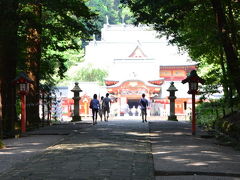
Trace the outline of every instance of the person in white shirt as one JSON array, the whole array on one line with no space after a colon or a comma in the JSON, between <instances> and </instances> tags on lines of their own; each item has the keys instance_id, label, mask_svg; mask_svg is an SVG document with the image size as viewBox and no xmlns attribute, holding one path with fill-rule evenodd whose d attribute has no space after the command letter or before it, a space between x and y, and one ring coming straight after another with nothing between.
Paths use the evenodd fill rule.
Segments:
<instances>
[{"instance_id":1,"label":"person in white shirt","mask_svg":"<svg viewBox=\"0 0 240 180\"><path fill-rule=\"evenodd\" d=\"M139 104L141 108L142 122L145 122L143 121L147 122L147 111L148 101L145 97L145 95L143 92L142 97L139 101Z\"/></svg>"},{"instance_id":2,"label":"person in white shirt","mask_svg":"<svg viewBox=\"0 0 240 180\"><path fill-rule=\"evenodd\" d=\"M107 96L109 96L109 93L106 93L106 96L103 100L103 108L104 120L107 121L108 121L110 110L111 103L111 99Z\"/></svg>"},{"instance_id":3,"label":"person in white shirt","mask_svg":"<svg viewBox=\"0 0 240 180\"><path fill-rule=\"evenodd\" d=\"M102 122L103 112L103 101L104 97L102 96L101 95L100 104L99 111L99 115Z\"/></svg>"}]
</instances>

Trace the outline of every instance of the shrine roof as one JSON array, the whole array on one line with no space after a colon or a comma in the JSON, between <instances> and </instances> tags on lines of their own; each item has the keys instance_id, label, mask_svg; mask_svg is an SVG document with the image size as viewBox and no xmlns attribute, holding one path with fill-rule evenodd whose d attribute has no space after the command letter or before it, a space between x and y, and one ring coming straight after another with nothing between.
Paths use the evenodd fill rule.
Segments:
<instances>
[{"instance_id":1,"label":"shrine roof","mask_svg":"<svg viewBox=\"0 0 240 180\"><path fill-rule=\"evenodd\" d=\"M129 80L124 80L120 81L117 83L113 85L107 86L107 88L113 88L121 86L123 83L128 82L132 82L130 81L137 82L135 81L143 82L146 86L151 87L158 87L158 88L162 85L156 85L152 84L147 81L136 79L127 79ZM162 81L163 81L163 78L159 79ZM110 80L106 80L104 81L108 81Z\"/></svg>"},{"instance_id":2,"label":"shrine roof","mask_svg":"<svg viewBox=\"0 0 240 180\"><path fill-rule=\"evenodd\" d=\"M158 65L160 66L160 68L175 67L187 67L194 66L198 66L199 63L193 62L186 62L186 64L182 63L178 64L177 63L173 64L162 64Z\"/></svg>"}]
</instances>

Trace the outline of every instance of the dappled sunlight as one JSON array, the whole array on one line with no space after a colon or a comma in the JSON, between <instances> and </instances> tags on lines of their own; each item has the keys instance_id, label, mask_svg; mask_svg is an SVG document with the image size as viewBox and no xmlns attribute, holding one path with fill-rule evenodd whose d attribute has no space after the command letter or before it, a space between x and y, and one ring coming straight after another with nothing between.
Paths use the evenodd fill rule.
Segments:
<instances>
[{"instance_id":1,"label":"dappled sunlight","mask_svg":"<svg viewBox=\"0 0 240 180\"><path fill-rule=\"evenodd\" d=\"M130 135L141 136L149 136L149 133L145 133L133 132L127 132L126 134Z\"/></svg>"},{"instance_id":2,"label":"dappled sunlight","mask_svg":"<svg viewBox=\"0 0 240 180\"><path fill-rule=\"evenodd\" d=\"M135 152L137 150L133 148L129 149L131 148L127 148L119 147L121 148L117 148L117 150L129 152Z\"/></svg>"},{"instance_id":3,"label":"dappled sunlight","mask_svg":"<svg viewBox=\"0 0 240 180\"><path fill-rule=\"evenodd\" d=\"M177 156L168 156L161 158L165 160L170 160L176 162L180 162L184 163L189 162L189 159L178 158Z\"/></svg>"},{"instance_id":4,"label":"dappled sunlight","mask_svg":"<svg viewBox=\"0 0 240 180\"><path fill-rule=\"evenodd\" d=\"M155 152L151 153L154 155L161 154L167 154L172 152L170 151L165 152L167 151L161 151L163 152Z\"/></svg>"},{"instance_id":5,"label":"dappled sunlight","mask_svg":"<svg viewBox=\"0 0 240 180\"><path fill-rule=\"evenodd\" d=\"M76 149L91 148L109 147L111 147L111 148L119 145L111 143L107 143L95 142L96 143L90 142L92 143L73 144L62 144L50 147L47 149L55 149L70 150Z\"/></svg>"},{"instance_id":6,"label":"dappled sunlight","mask_svg":"<svg viewBox=\"0 0 240 180\"><path fill-rule=\"evenodd\" d=\"M200 148L200 146L194 145L189 145L184 147L188 148Z\"/></svg>"},{"instance_id":7,"label":"dappled sunlight","mask_svg":"<svg viewBox=\"0 0 240 180\"><path fill-rule=\"evenodd\" d=\"M166 134L166 132L161 135L165 135L163 136L167 135L178 135L176 136L185 135L189 135L185 132L178 132L174 131L176 132L167 132Z\"/></svg>"},{"instance_id":8,"label":"dappled sunlight","mask_svg":"<svg viewBox=\"0 0 240 180\"><path fill-rule=\"evenodd\" d=\"M0 155L9 155L14 154L16 153L10 152L0 152Z\"/></svg>"},{"instance_id":9,"label":"dappled sunlight","mask_svg":"<svg viewBox=\"0 0 240 180\"><path fill-rule=\"evenodd\" d=\"M149 132L149 136L152 137L159 137L159 135L160 134L156 133Z\"/></svg>"},{"instance_id":10,"label":"dappled sunlight","mask_svg":"<svg viewBox=\"0 0 240 180\"><path fill-rule=\"evenodd\" d=\"M212 154L217 154L217 152L209 151L200 151L201 153Z\"/></svg>"},{"instance_id":11,"label":"dappled sunlight","mask_svg":"<svg viewBox=\"0 0 240 180\"><path fill-rule=\"evenodd\" d=\"M24 150L20 152L24 153L31 153L36 151L34 150Z\"/></svg>"},{"instance_id":12,"label":"dappled sunlight","mask_svg":"<svg viewBox=\"0 0 240 180\"><path fill-rule=\"evenodd\" d=\"M21 150L26 148L24 147L32 147L30 148L34 150L29 151L32 152L38 150L38 146L42 145L44 143L22 143L24 144L11 145L7 145L2 149L0 149L0 154L5 154L9 152L10 151L12 152L9 154L14 154L20 152L26 152L28 151L23 151Z\"/></svg>"},{"instance_id":13,"label":"dappled sunlight","mask_svg":"<svg viewBox=\"0 0 240 180\"><path fill-rule=\"evenodd\" d=\"M152 137L159 136L159 134L157 133L148 133L134 132L126 132L125 134L129 135L140 136L144 136L148 137L151 136Z\"/></svg>"},{"instance_id":14,"label":"dappled sunlight","mask_svg":"<svg viewBox=\"0 0 240 180\"><path fill-rule=\"evenodd\" d=\"M188 166L208 166L209 164L205 162L195 162L186 164Z\"/></svg>"}]
</instances>

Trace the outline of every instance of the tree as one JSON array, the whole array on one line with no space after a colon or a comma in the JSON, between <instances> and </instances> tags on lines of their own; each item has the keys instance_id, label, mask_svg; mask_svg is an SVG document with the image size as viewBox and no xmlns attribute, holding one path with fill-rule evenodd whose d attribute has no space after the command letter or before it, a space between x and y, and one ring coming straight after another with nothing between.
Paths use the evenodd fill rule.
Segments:
<instances>
[{"instance_id":1,"label":"tree","mask_svg":"<svg viewBox=\"0 0 240 180\"><path fill-rule=\"evenodd\" d=\"M229 80L234 82L235 88L240 96L240 89L239 84L240 76L238 72L240 71L239 62L239 57L237 47L239 47L239 34L237 34L236 30L239 25L239 4L237 1L225 0L210 0L206 1L188 0L178 0L174 1L156 0L152 1L142 0L137 1L135 0L121 0L128 5L139 23L153 25L153 27L163 35L167 35L169 38L171 43L177 44L181 48L188 51L190 55L194 60L198 60L200 63L205 58L214 58L207 61L211 64L212 62L220 64L220 61L217 62L216 60L220 53L219 48L224 50L224 57L226 57L226 65L229 76Z\"/></svg>"},{"instance_id":2,"label":"tree","mask_svg":"<svg viewBox=\"0 0 240 180\"><path fill-rule=\"evenodd\" d=\"M0 62L0 109L0 135L2 138L2 132L4 128L5 136L13 137L15 132L14 133L15 128L14 126L16 119L16 94L15 87L12 83L13 79L15 79L16 75L17 53L17 34L18 20L17 16L18 0L10 0L6 1L2 0L0 2Z\"/></svg>"},{"instance_id":3,"label":"tree","mask_svg":"<svg viewBox=\"0 0 240 180\"><path fill-rule=\"evenodd\" d=\"M239 85L240 76L239 72L240 70L240 66L238 56L236 40L237 39L237 35L234 28L231 29L231 27L235 27L235 22L233 18L233 14L234 13L230 12L231 18L230 16L230 21L227 21L227 16L225 12L228 9L226 8L230 9L232 2L228 1L227 0L229 6L227 8L227 5L223 3L219 0L211 0L213 10L216 16L216 22L221 42L222 45L225 53L230 74L229 74L233 80L234 83L239 96L240 96L240 83Z\"/></svg>"},{"instance_id":4,"label":"tree","mask_svg":"<svg viewBox=\"0 0 240 180\"><path fill-rule=\"evenodd\" d=\"M84 39L89 39L90 35L97 31L95 27L92 23L95 19L96 15L90 11L83 1L79 0L75 1L75 0L70 1L64 0L43 1L39 0L33 1L26 0L21 2L20 9L21 24L20 29L21 38L26 39L26 43L24 45L26 49L24 53L25 57L21 63L25 63L25 66L21 65L19 67L27 71L29 76L34 82L30 89L30 92L27 98L27 103L32 106L27 106L27 112L29 123L33 127L38 125L40 123L39 114L39 85L40 81L49 80L52 82L54 81L53 76L56 74L62 78L66 69L65 63L67 60L64 56L63 52L69 49L77 49L81 47L75 42L75 38L78 36Z\"/></svg>"},{"instance_id":5,"label":"tree","mask_svg":"<svg viewBox=\"0 0 240 180\"><path fill-rule=\"evenodd\" d=\"M106 70L94 67L92 64L88 64L86 65L80 66L80 70L78 71L77 71L73 76L71 72L71 77L67 77L67 80L74 81L82 81L95 82L99 82L99 84L103 85L104 83L104 79L107 77L108 73Z\"/></svg>"},{"instance_id":6,"label":"tree","mask_svg":"<svg viewBox=\"0 0 240 180\"><path fill-rule=\"evenodd\" d=\"M4 129L5 135L14 136L15 122L17 118L16 113L16 93L15 86L11 83L16 76L16 71L26 71L30 77L34 80L28 99L28 108L32 112L28 113L29 123L35 126L40 122L38 113L39 111L38 105L39 101L39 82L43 80L54 81L52 77L57 74L62 77L66 69L65 64L66 60L62 52L68 49L77 49L81 47L73 41L77 37L88 40L90 36L97 31L93 23L97 16L89 10L84 1L78 0L59 0L45 1L37 0L33 1L29 0L24 0L20 2L11 0L6 1L2 0L0 2L0 52L0 108L0 137L2 133L2 129ZM35 106L29 106L33 104Z\"/></svg>"},{"instance_id":7,"label":"tree","mask_svg":"<svg viewBox=\"0 0 240 180\"><path fill-rule=\"evenodd\" d=\"M107 23L106 17L108 17L108 23L113 24L119 24L123 22L123 21L129 23L133 23L135 20L132 15L129 8L127 7L123 7L120 2L120 0L89 0L87 4L88 7L93 11L97 13L99 17L97 21L95 22L94 22L99 29L101 29L102 28L104 23ZM99 38L101 34L97 34L97 38Z\"/></svg>"}]
</instances>

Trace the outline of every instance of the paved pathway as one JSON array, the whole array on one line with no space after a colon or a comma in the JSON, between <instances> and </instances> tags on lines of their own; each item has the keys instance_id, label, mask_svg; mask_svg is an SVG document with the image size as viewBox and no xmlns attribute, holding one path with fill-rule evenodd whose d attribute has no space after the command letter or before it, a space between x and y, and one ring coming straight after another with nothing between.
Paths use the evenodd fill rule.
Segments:
<instances>
[{"instance_id":1,"label":"paved pathway","mask_svg":"<svg viewBox=\"0 0 240 180\"><path fill-rule=\"evenodd\" d=\"M80 123L62 124L50 126L47 126L34 131L28 132L27 133L24 137L12 139L4 139L4 145L7 147L3 149L0 149L0 173L6 171L17 163L19 163L33 157L34 156L43 152L50 146L51 146L57 143L70 134L74 131L76 131L89 126L89 123L85 123Z\"/></svg>"},{"instance_id":2,"label":"paved pathway","mask_svg":"<svg viewBox=\"0 0 240 180\"><path fill-rule=\"evenodd\" d=\"M223 146L218 143L214 138L210 139L205 138L201 138L201 135L206 134L198 129L196 137L191 135L191 124L185 122L163 121L157 121L155 122L151 122L150 125L152 149L156 179L158 180L162 180L166 179L170 180L174 179L193 180L211 179L222 180L240 180L240 151L235 150L230 147Z\"/></svg>"},{"instance_id":3,"label":"paved pathway","mask_svg":"<svg viewBox=\"0 0 240 180\"><path fill-rule=\"evenodd\" d=\"M107 122L98 123L98 125L83 129L75 132L57 144L51 147L46 151L44 153L34 157L27 161L18 164L12 169L0 177L1 180L6 179L88 179L120 179L137 179L141 180L154 179L153 163L149 138L148 133L148 125L134 121L122 122L117 121L111 122Z\"/></svg>"},{"instance_id":4,"label":"paved pathway","mask_svg":"<svg viewBox=\"0 0 240 180\"><path fill-rule=\"evenodd\" d=\"M101 122L94 126L87 124L74 124L55 126L32 132L31 136L19 139L20 141L16 147L21 147L21 153L10 148L0 150L0 161L8 162L8 156L13 161L15 157L17 161L12 168L8 167L1 171L0 178L2 180L43 179L41 180L70 179L79 179L124 180L152 179L161 180L208 180L212 179L217 180L240 180L240 152L234 150L230 147L220 146L216 140L203 138L200 137L200 130L195 137L191 135L191 127L189 123L182 122L162 121L151 121L148 123L143 123L139 120L113 120L109 122ZM24 161L25 157L24 153L32 150L36 154L25 156L29 157ZM16 140L12 140L8 145L13 145ZM42 151L36 152L37 147L42 148ZM50 147L44 151L46 146ZM3 165L0 162L0 169ZM25 142L25 146L20 145ZM28 149L34 146L35 148Z\"/></svg>"}]
</instances>

